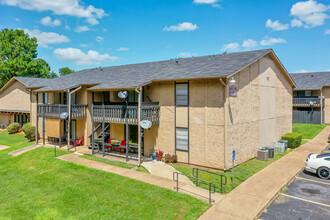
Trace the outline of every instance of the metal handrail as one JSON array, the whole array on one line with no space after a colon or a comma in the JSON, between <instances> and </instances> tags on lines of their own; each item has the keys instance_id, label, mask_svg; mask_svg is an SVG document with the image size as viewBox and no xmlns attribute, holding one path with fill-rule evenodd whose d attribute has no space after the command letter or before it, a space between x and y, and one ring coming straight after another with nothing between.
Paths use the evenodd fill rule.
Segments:
<instances>
[{"instance_id":1,"label":"metal handrail","mask_svg":"<svg viewBox=\"0 0 330 220\"><path fill-rule=\"evenodd\" d=\"M196 181L197 179L196 184L197 187L198 185L198 181L199 171L205 172L216 175L220 176L220 187L215 187L219 189L220 189L222 195L223 193L223 186L227 184L227 177L224 175L217 173L202 169L198 168L193 168L193 176L197 178ZM224 183L223 181L224 178Z\"/></svg>"},{"instance_id":2,"label":"metal handrail","mask_svg":"<svg viewBox=\"0 0 330 220\"><path fill-rule=\"evenodd\" d=\"M213 200L212 201L211 194L215 194L215 189L216 187L214 183L201 179L197 178L193 176L188 175L183 173L177 172L173 172L173 180L176 181L176 187L177 193L179 189L178 182L179 178L179 174L185 176L189 178L192 178L206 183L209 184L209 204L211 204ZM213 192L212 189L212 185L213 187ZM175 175L176 173L176 177L175 179Z\"/></svg>"}]
</instances>

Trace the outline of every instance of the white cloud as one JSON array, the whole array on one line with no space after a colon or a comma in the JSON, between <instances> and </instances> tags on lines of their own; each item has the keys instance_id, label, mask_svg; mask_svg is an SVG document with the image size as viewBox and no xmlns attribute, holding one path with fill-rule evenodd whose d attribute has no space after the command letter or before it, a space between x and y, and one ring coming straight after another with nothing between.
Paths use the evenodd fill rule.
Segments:
<instances>
[{"instance_id":1,"label":"white cloud","mask_svg":"<svg viewBox=\"0 0 330 220\"><path fill-rule=\"evenodd\" d=\"M92 45L88 44L80 44L80 47L90 47Z\"/></svg>"},{"instance_id":2,"label":"white cloud","mask_svg":"<svg viewBox=\"0 0 330 220\"><path fill-rule=\"evenodd\" d=\"M328 29L325 31L325 35L330 35L330 29Z\"/></svg>"},{"instance_id":3,"label":"white cloud","mask_svg":"<svg viewBox=\"0 0 330 220\"><path fill-rule=\"evenodd\" d=\"M265 37L260 43L260 45L265 46L266 46L282 43L286 43L286 41L285 40L281 38Z\"/></svg>"},{"instance_id":4,"label":"white cloud","mask_svg":"<svg viewBox=\"0 0 330 220\"><path fill-rule=\"evenodd\" d=\"M91 5L87 7L79 0L22 0L1 0L1 3L6 5L19 7L19 8L27 10L42 11L51 11L58 15L67 15L86 18L86 21L92 25L98 24L99 23L97 19L101 19L103 17L109 15L102 9L98 9Z\"/></svg>"},{"instance_id":5,"label":"white cloud","mask_svg":"<svg viewBox=\"0 0 330 220\"><path fill-rule=\"evenodd\" d=\"M70 32L71 28L67 25L65 25L65 29L69 30Z\"/></svg>"},{"instance_id":6,"label":"white cloud","mask_svg":"<svg viewBox=\"0 0 330 220\"><path fill-rule=\"evenodd\" d=\"M116 50L118 51L128 51L130 49L126 47L121 47Z\"/></svg>"},{"instance_id":7,"label":"white cloud","mask_svg":"<svg viewBox=\"0 0 330 220\"><path fill-rule=\"evenodd\" d=\"M97 36L96 39L96 41L100 43L101 42L105 39L104 38L100 36Z\"/></svg>"},{"instance_id":8,"label":"white cloud","mask_svg":"<svg viewBox=\"0 0 330 220\"><path fill-rule=\"evenodd\" d=\"M48 46L48 44L58 44L68 42L70 41L68 37L64 35L61 35L57 33L53 32L41 32L41 31L37 29L31 30L27 29L23 29L25 33L29 34L30 37L36 37L38 41L38 45L42 47L47 48Z\"/></svg>"},{"instance_id":9,"label":"white cloud","mask_svg":"<svg viewBox=\"0 0 330 220\"><path fill-rule=\"evenodd\" d=\"M119 58L118 57L112 56L106 53L104 54L100 54L99 52L92 50L90 50L86 53L85 53L79 49L73 48L59 48L54 50L54 54L58 59L72 63L78 65L95 65L99 64L104 61L110 61L112 62Z\"/></svg>"},{"instance_id":10,"label":"white cloud","mask_svg":"<svg viewBox=\"0 0 330 220\"><path fill-rule=\"evenodd\" d=\"M223 51L232 51L239 50L240 46L238 43L234 42L235 43L231 43L223 45L221 49Z\"/></svg>"},{"instance_id":11,"label":"white cloud","mask_svg":"<svg viewBox=\"0 0 330 220\"><path fill-rule=\"evenodd\" d=\"M298 19L295 19L291 20L291 26L294 27L299 27L303 26L303 23Z\"/></svg>"},{"instance_id":12,"label":"white cloud","mask_svg":"<svg viewBox=\"0 0 330 220\"><path fill-rule=\"evenodd\" d=\"M196 4L214 4L219 1L217 0L194 0L193 2Z\"/></svg>"},{"instance_id":13,"label":"white cloud","mask_svg":"<svg viewBox=\"0 0 330 220\"><path fill-rule=\"evenodd\" d=\"M19 18L15 18L16 23L17 22L20 22L20 19Z\"/></svg>"},{"instance_id":14,"label":"white cloud","mask_svg":"<svg viewBox=\"0 0 330 220\"><path fill-rule=\"evenodd\" d=\"M61 21L57 19L54 19L54 21L52 21L51 17L47 16L45 17L43 17L40 22L41 22L41 24L48 26L57 26L61 25Z\"/></svg>"},{"instance_id":15,"label":"white cloud","mask_svg":"<svg viewBox=\"0 0 330 220\"><path fill-rule=\"evenodd\" d=\"M85 26L80 26L78 25L75 29L74 31L77 32L83 32L88 31L91 29L89 27Z\"/></svg>"},{"instance_id":16,"label":"white cloud","mask_svg":"<svg viewBox=\"0 0 330 220\"><path fill-rule=\"evenodd\" d=\"M171 32L178 31L193 31L197 29L199 27L195 24L193 24L189 22L182 22L184 23L179 23L176 25L172 25L169 27L165 26L167 27L163 28L164 31L173 31Z\"/></svg>"},{"instance_id":17,"label":"white cloud","mask_svg":"<svg viewBox=\"0 0 330 220\"><path fill-rule=\"evenodd\" d=\"M199 54L195 53L186 52L182 52L177 55L180 57L191 57L196 56Z\"/></svg>"},{"instance_id":18,"label":"white cloud","mask_svg":"<svg viewBox=\"0 0 330 220\"><path fill-rule=\"evenodd\" d=\"M305 69L300 69L302 70L297 70L293 72L296 73L303 73L312 72Z\"/></svg>"},{"instance_id":19,"label":"white cloud","mask_svg":"<svg viewBox=\"0 0 330 220\"><path fill-rule=\"evenodd\" d=\"M289 24L282 24L277 20L273 21L270 19L269 19L266 21L266 25L265 26L272 29L273 30L277 31L286 30L289 28Z\"/></svg>"},{"instance_id":20,"label":"white cloud","mask_svg":"<svg viewBox=\"0 0 330 220\"><path fill-rule=\"evenodd\" d=\"M258 46L258 42L254 41L256 40L250 39L246 39L248 40L244 40L242 44L242 47L249 48L253 48Z\"/></svg>"},{"instance_id":21,"label":"white cloud","mask_svg":"<svg viewBox=\"0 0 330 220\"><path fill-rule=\"evenodd\" d=\"M330 8L330 5L325 5L321 3L319 3L313 0L307 0L309 1L299 2L295 3L292 7L290 11L290 14L303 23L305 28L310 28L323 25L325 21L325 20L329 18L328 12Z\"/></svg>"}]
</instances>

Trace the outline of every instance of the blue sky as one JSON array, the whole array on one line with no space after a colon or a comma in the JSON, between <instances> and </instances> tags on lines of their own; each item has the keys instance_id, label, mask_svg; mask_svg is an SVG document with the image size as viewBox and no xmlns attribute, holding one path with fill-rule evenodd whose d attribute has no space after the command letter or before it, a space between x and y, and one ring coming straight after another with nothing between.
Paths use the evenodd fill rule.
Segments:
<instances>
[{"instance_id":1,"label":"blue sky","mask_svg":"<svg viewBox=\"0 0 330 220\"><path fill-rule=\"evenodd\" d=\"M243 0L126 0L103 1L99 0L90 1L84 0L0 0L0 28L22 28L31 35L37 37L39 42L38 53L40 58L44 58L57 73L60 67L67 66L75 70L95 67L163 60L180 57L198 56L258 49L273 48L275 52L289 72L322 71L330 71L330 0L293 1L289 0L278 0L274 1L256 0L251 1Z\"/></svg>"}]
</instances>

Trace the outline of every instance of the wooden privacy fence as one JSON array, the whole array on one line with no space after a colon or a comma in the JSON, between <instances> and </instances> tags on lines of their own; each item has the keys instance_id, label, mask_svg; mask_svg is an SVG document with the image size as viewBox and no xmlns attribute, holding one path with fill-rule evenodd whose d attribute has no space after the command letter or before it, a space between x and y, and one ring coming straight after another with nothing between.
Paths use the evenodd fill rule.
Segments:
<instances>
[{"instance_id":1,"label":"wooden privacy fence","mask_svg":"<svg viewBox=\"0 0 330 220\"><path fill-rule=\"evenodd\" d=\"M314 124L321 124L321 112L319 111L300 111L294 110L293 113L293 123L297 123Z\"/></svg>"}]
</instances>

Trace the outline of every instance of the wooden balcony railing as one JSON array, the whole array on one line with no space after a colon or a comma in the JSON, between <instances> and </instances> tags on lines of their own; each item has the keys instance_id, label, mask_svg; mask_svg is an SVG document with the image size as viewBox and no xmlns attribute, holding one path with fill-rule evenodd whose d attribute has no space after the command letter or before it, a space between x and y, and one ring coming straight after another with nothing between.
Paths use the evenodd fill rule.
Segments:
<instances>
[{"instance_id":1,"label":"wooden balcony railing","mask_svg":"<svg viewBox=\"0 0 330 220\"><path fill-rule=\"evenodd\" d=\"M321 105L321 98L316 98L300 97L294 97L293 100L293 106L300 107L320 107Z\"/></svg>"},{"instance_id":2,"label":"wooden balcony railing","mask_svg":"<svg viewBox=\"0 0 330 220\"><path fill-rule=\"evenodd\" d=\"M125 124L125 110L126 106L124 105L95 105L93 108L93 117L95 122L103 122L103 116L104 118L104 122L109 123ZM142 105L141 108L141 120L148 120L152 122L154 124L159 124L159 112L160 108L159 105ZM138 106L128 106L127 108L127 112L128 124L131 125L137 125L138 121L137 117L138 115Z\"/></svg>"},{"instance_id":3,"label":"wooden balcony railing","mask_svg":"<svg viewBox=\"0 0 330 220\"><path fill-rule=\"evenodd\" d=\"M38 116L42 117L44 114L46 118L59 118L59 115L64 112L68 112L68 107L67 105L59 104L38 104L37 108L38 114ZM79 105L73 104L75 105L71 105L71 119L81 119L86 118L86 111L87 105Z\"/></svg>"}]
</instances>

